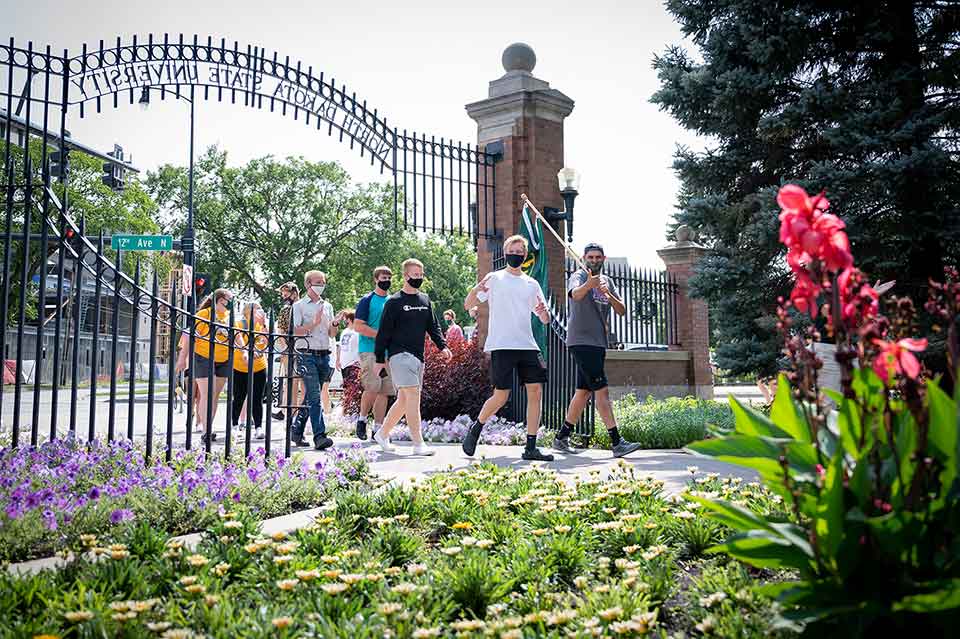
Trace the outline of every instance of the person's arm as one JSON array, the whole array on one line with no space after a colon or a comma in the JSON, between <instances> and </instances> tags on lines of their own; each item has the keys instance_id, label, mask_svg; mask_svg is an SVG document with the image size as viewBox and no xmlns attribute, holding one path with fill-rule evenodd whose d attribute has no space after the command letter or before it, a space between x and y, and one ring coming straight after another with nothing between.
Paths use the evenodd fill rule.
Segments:
<instances>
[{"instance_id":1,"label":"person's arm","mask_svg":"<svg viewBox=\"0 0 960 639\"><path fill-rule=\"evenodd\" d=\"M342 316L339 312L335 317L333 314L333 308L331 304L329 307L329 313L332 318L330 324L328 331L328 336L332 338L336 337L339 326L339 322Z\"/></svg>"},{"instance_id":2,"label":"person's arm","mask_svg":"<svg viewBox=\"0 0 960 639\"><path fill-rule=\"evenodd\" d=\"M368 325L370 302L369 296L365 296L358 304L355 310L354 330L359 334L371 338L376 338L377 334L377 329L373 328Z\"/></svg>"},{"instance_id":3,"label":"person's arm","mask_svg":"<svg viewBox=\"0 0 960 639\"><path fill-rule=\"evenodd\" d=\"M575 286L568 284L568 288L569 296L576 301L580 301L593 289L598 287L602 279L598 276L589 275L586 271L580 270L571 275L570 283L581 281L583 282Z\"/></svg>"},{"instance_id":4,"label":"person's arm","mask_svg":"<svg viewBox=\"0 0 960 639\"><path fill-rule=\"evenodd\" d=\"M542 290L538 284L535 284L536 291L532 298L532 312L537 316L541 323L546 325L550 323L550 313L545 300Z\"/></svg>"},{"instance_id":5,"label":"person's arm","mask_svg":"<svg viewBox=\"0 0 960 639\"><path fill-rule=\"evenodd\" d=\"M321 322L325 314L323 305L322 304L311 323L306 323L303 313L303 307L295 305L292 312L292 316L291 320L294 327L294 335L303 336L310 334Z\"/></svg>"},{"instance_id":6,"label":"person's arm","mask_svg":"<svg viewBox=\"0 0 960 639\"><path fill-rule=\"evenodd\" d=\"M428 306L429 320L428 333L436 346L441 351L447 348L447 345L441 328L436 316L433 311L432 302L428 301L427 308Z\"/></svg>"},{"instance_id":7,"label":"person's arm","mask_svg":"<svg viewBox=\"0 0 960 639\"><path fill-rule=\"evenodd\" d=\"M395 305L389 299L384 305L376 338L374 351L377 364L385 363L386 359L386 352L390 344L394 330L394 309Z\"/></svg>"},{"instance_id":8,"label":"person's arm","mask_svg":"<svg viewBox=\"0 0 960 639\"><path fill-rule=\"evenodd\" d=\"M469 311L469 309L487 300L487 296L491 282L493 273L489 273L471 289L466 298L464 304L464 308Z\"/></svg>"},{"instance_id":9,"label":"person's arm","mask_svg":"<svg viewBox=\"0 0 960 639\"><path fill-rule=\"evenodd\" d=\"M599 287L601 293L605 294L610 302L612 308L618 315L623 316L626 314L626 308L624 303L619 297L618 291L611 280L606 280L609 281L609 286L605 283Z\"/></svg>"}]
</instances>

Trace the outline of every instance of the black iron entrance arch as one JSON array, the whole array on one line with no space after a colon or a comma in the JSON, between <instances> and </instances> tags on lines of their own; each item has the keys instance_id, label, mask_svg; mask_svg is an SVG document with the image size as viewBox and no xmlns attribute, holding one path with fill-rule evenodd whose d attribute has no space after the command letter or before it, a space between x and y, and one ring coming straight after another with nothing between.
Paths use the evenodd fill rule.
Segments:
<instances>
[{"instance_id":1,"label":"black iron entrance arch","mask_svg":"<svg viewBox=\"0 0 960 639\"><path fill-rule=\"evenodd\" d=\"M233 317L214 321L206 337L193 330L199 318L175 286L161 296L155 273L149 286L138 275L130 277L121 270L125 254L106 255L102 238L86 238L83 221L72 214L70 202L59 199L53 183L70 181L70 150L89 152L69 136L67 126L71 114L83 117L124 100L134 103L144 89L160 91L161 96L213 99L286 114L346 143L393 178L396 226L431 232L469 234L477 241L495 228L495 156L486 150L395 128L344 85L259 47L206 40L149 36L146 40L82 48L80 55L17 46L13 39L0 47L0 137L3 141L0 189L3 194L3 238L0 304L4 341L4 375L13 377L13 399L0 383L0 419L6 419L13 447L28 433L32 445L47 431L51 440L68 433L89 438L116 436L115 422L126 421L126 436L145 438L148 458L163 424L165 437L158 441L169 458L175 445L191 446L193 367L186 382L186 430L175 425L176 386L173 366L180 330L189 333L189 361L193 361L196 345L225 333L232 362L238 333ZM266 376L273 378L274 354L294 355L294 335L276 332L272 316L267 326L245 329L248 361L260 354L271 362ZM145 426L136 407L136 373L145 363L149 375ZM209 452L216 427L212 422L213 400L198 408L206 414L205 447ZM139 317L149 324L149 355L137 349ZM106 429L97 391L99 382L110 384ZM132 332L120 339L118 321L122 308L130 312ZM282 445L289 455L292 411L287 411ZM226 410L225 455L231 452L230 415ZM248 417L242 444L247 454L251 447L251 425ZM116 401L119 384L130 384L125 402ZM271 424L268 399L265 446L270 450ZM166 370L161 373L155 365L166 354ZM228 406L232 398L233 372L227 386ZM287 404L293 403L291 384L287 385ZM158 343L159 331L166 330L166 343ZM28 265L39 259L40 268L33 272ZM37 318L26 314L28 305L37 311ZM87 402L81 401L78 390L85 389ZM214 385L211 366L207 386Z\"/></svg>"},{"instance_id":2,"label":"black iron entrance arch","mask_svg":"<svg viewBox=\"0 0 960 639\"><path fill-rule=\"evenodd\" d=\"M290 117L355 149L383 174L392 175L395 197L394 215L398 226L431 232L467 234L476 239L490 237L495 226L495 155L475 146L391 126L382 114L332 76L257 45L228 44L226 39L160 36L134 37L127 44L119 37L111 46L101 40L95 48L85 44L79 54L54 55L48 45L44 51L17 47L13 39L0 47L0 101L8 102L7 118L32 110L44 112L43 134L48 134L47 114L58 115L62 130L72 112L86 118L91 107L99 114L105 105L117 108L122 100L134 105L144 89L158 89L163 100L167 97L225 101Z\"/></svg>"}]
</instances>

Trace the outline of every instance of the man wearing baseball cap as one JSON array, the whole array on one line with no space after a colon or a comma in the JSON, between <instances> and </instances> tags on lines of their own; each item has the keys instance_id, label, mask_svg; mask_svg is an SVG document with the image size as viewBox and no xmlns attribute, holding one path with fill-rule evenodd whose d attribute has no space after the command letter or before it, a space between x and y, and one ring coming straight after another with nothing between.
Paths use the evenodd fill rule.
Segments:
<instances>
[{"instance_id":1,"label":"man wearing baseball cap","mask_svg":"<svg viewBox=\"0 0 960 639\"><path fill-rule=\"evenodd\" d=\"M567 331L567 345L577 364L577 388L569 405L563 426L559 430L555 439L554 449L564 452L577 452L571 449L569 437L592 394L596 408L608 430L614 457L621 457L640 448L639 444L626 441L620 436L609 395L608 384L604 369L606 351L608 343L608 323L611 306L618 315L624 316L626 310L613 281L602 273L605 256L603 247L596 243L588 243L584 249L583 260L587 270L579 269L570 276L567 284L569 308Z\"/></svg>"}]
</instances>

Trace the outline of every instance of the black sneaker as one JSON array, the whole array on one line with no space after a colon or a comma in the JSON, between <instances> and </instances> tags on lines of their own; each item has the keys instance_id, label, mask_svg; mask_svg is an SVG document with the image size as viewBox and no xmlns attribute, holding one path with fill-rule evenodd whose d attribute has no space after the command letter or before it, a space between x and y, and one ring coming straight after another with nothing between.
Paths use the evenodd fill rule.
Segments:
<instances>
[{"instance_id":1,"label":"black sneaker","mask_svg":"<svg viewBox=\"0 0 960 639\"><path fill-rule=\"evenodd\" d=\"M627 441L622 438L620 442L612 447L613 456L617 458L622 457L641 448L641 444Z\"/></svg>"},{"instance_id":2,"label":"black sneaker","mask_svg":"<svg viewBox=\"0 0 960 639\"><path fill-rule=\"evenodd\" d=\"M367 440L366 422L358 421L356 425L356 437L363 441Z\"/></svg>"},{"instance_id":3,"label":"black sneaker","mask_svg":"<svg viewBox=\"0 0 960 639\"><path fill-rule=\"evenodd\" d=\"M578 449L571 446L569 437L563 438L556 437L554 441L552 448L557 451L569 454L575 454L580 453L583 449Z\"/></svg>"},{"instance_id":4,"label":"black sneaker","mask_svg":"<svg viewBox=\"0 0 960 639\"><path fill-rule=\"evenodd\" d=\"M525 449L522 455L522 460L533 461L541 461L550 462L554 461L553 455L543 453L537 448Z\"/></svg>"},{"instance_id":5,"label":"black sneaker","mask_svg":"<svg viewBox=\"0 0 960 639\"><path fill-rule=\"evenodd\" d=\"M292 444L297 447L307 447L311 445L305 440L301 438L299 439L294 438L293 440L292 438Z\"/></svg>"},{"instance_id":6,"label":"black sneaker","mask_svg":"<svg viewBox=\"0 0 960 639\"><path fill-rule=\"evenodd\" d=\"M462 451L468 456L473 456L475 452L483 426L478 422L474 422L466 434L462 443Z\"/></svg>"},{"instance_id":7,"label":"black sneaker","mask_svg":"<svg viewBox=\"0 0 960 639\"><path fill-rule=\"evenodd\" d=\"M283 412L284 411L278 411L271 414L272 418L278 420L283 420L285 416Z\"/></svg>"},{"instance_id":8,"label":"black sneaker","mask_svg":"<svg viewBox=\"0 0 960 639\"><path fill-rule=\"evenodd\" d=\"M333 446L334 443L332 439L323 435L316 437L314 443L314 450L324 450Z\"/></svg>"}]
</instances>

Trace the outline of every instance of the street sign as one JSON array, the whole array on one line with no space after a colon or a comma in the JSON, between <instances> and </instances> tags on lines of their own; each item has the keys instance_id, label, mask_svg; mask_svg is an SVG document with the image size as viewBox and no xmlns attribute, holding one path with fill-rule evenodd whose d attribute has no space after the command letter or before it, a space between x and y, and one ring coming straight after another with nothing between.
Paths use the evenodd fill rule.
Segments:
<instances>
[{"instance_id":1,"label":"street sign","mask_svg":"<svg viewBox=\"0 0 960 639\"><path fill-rule=\"evenodd\" d=\"M136 251L168 251L173 249L173 238L169 235L112 235L111 240L111 247L113 250Z\"/></svg>"},{"instance_id":2,"label":"street sign","mask_svg":"<svg viewBox=\"0 0 960 639\"><path fill-rule=\"evenodd\" d=\"M193 270L191 266L184 263L182 271L182 295L189 298L192 294L193 286Z\"/></svg>"}]
</instances>

